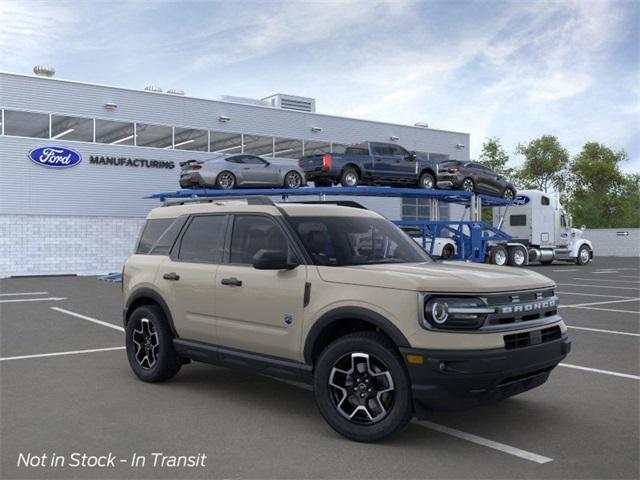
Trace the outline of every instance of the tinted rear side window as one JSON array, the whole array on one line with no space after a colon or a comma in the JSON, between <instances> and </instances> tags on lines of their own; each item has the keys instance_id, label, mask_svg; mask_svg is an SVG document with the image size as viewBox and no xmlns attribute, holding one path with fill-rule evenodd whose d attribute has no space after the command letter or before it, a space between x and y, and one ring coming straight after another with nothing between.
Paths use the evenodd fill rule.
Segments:
<instances>
[{"instance_id":1,"label":"tinted rear side window","mask_svg":"<svg viewBox=\"0 0 640 480\"><path fill-rule=\"evenodd\" d=\"M519 215L511 215L510 218L510 226L525 226L527 218L526 215L521 214Z\"/></svg>"},{"instance_id":2,"label":"tinted rear side window","mask_svg":"<svg viewBox=\"0 0 640 480\"><path fill-rule=\"evenodd\" d=\"M367 148L359 147L348 147L345 152L345 155L367 156L369 155L369 152Z\"/></svg>"},{"instance_id":3,"label":"tinted rear side window","mask_svg":"<svg viewBox=\"0 0 640 480\"><path fill-rule=\"evenodd\" d=\"M186 215L177 219L165 230L152 248L149 254L154 255L168 255L180 232L186 220Z\"/></svg>"},{"instance_id":4,"label":"tinted rear side window","mask_svg":"<svg viewBox=\"0 0 640 480\"><path fill-rule=\"evenodd\" d=\"M178 257L182 261L202 263L217 263L221 262L227 221L227 216L221 215L194 216L181 239Z\"/></svg>"},{"instance_id":5,"label":"tinted rear side window","mask_svg":"<svg viewBox=\"0 0 640 480\"><path fill-rule=\"evenodd\" d=\"M148 254L153 246L161 236L174 221L175 219L171 218L169 219L152 219L147 221L144 227L135 254Z\"/></svg>"}]
</instances>

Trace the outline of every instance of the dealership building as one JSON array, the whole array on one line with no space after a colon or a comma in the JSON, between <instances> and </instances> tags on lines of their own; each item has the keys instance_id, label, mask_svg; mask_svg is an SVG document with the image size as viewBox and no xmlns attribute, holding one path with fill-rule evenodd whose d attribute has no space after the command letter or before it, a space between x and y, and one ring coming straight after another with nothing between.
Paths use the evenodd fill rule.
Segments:
<instances>
[{"instance_id":1,"label":"dealership building","mask_svg":"<svg viewBox=\"0 0 640 480\"><path fill-rule=\"evenodd\" d=\"M177 190L181 162L191 159L204 160L221 153L249 153L263 156L295 159L308 154L344 151L345 146L365 140L396 143L408 149L426 153L435 160L450 158L465 160L469 159L469 134L432 129L423 124L411 126L361 120L315 113L315 99L279 94L259 100L234 97L207 99L189 97L179 90L162 91L156 87L135 90L52 78L52 69L36 67L37 76L0 73L0 277L24 275L73 274L91 275L119 271L125 258L131 253L147 212L160 202L146 198L153 193ZM429 216L429 205L413 200L367 198L362 202L392 219L423 219ZM33 159L56 155L56 151L73 152L67 168L50 168ZM439 214L446 219L446 209Z\"/></svg>"}]
</instances>

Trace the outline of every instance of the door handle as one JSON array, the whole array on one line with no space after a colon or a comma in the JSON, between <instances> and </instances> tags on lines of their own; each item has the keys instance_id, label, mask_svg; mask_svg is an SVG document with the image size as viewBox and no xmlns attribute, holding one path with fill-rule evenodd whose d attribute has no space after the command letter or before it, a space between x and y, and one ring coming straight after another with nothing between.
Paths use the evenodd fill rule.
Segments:
<instances>
[{"instance_id":1,"label":"door handle","mask_svg":"<svg viewBox=\"0 0 640 480\"><path fill-rule=\"evenodd\" d=\"M163 278L166 280L174 281L178 281L180 278L180 276L174 272L170 272L172 273L167 273L163 274Z\"/></svg>"},{"instance_id":2,"label":"door handle","mask_svg":"<svg viewBox=\"0 0 640 480\"><path fill-rule=\"evenodd\" d=\"M238 286L238 287L242 286L242 281L234 277L229 277L231 278L224 278L220 281L222 285L233 286Z\"/></svg>"}]
</instances>

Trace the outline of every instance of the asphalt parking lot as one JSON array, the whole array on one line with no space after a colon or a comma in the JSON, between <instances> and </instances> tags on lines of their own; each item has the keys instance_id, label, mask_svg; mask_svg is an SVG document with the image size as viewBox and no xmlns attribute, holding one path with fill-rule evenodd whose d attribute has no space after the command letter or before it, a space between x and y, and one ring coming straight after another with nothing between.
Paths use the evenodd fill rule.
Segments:
<instances>
[{"instance_id":1,"label":"asphalt parking lot","mask_svg":"<svg viewBox=\"0 0 640 480\"><path fill-rule=\"evenodd\" d=\"M323 421L307 388L266 377L200 364L186 365L175 379L163 384L143 384L130 371L122 346L120 285L85 276L0 279L0 478L491 478L639 478L640 295L640 262L638 258L599 258L585 267L565 264L529 267L556 280L564 317L573 338L573 350L544 386L500 403L462 412L434 414L428 421L414 421L401 433L378 444L359 444L340 437ZM20 454L68 456L74 452L103 456L111 452L123 461L112 467L17 467ZM152 467L150 460L153 452L171 455L206 455L205 467ZM147 458L145 467L130 465L133 454Z\"/></svg>"}]
</instances>

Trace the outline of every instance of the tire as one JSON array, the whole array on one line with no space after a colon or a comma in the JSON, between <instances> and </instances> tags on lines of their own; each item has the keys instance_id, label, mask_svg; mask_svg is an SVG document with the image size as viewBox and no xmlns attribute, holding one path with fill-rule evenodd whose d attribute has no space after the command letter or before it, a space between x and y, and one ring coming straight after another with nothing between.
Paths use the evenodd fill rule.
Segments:
<instances>
[{"instance_id":1,"label":"tire","mask_svg":"<svg viewBox=\"0 0 640 480\"><path fill-rule=\"evenodd\" d=\"M473 180L469 177L468 177L463 180L463 181L460 188L464 191L469 192L475 192L475 184Z\"/></svg>"},{"instance_id":2,"label":"tire","mask_svg":"<svg viewBox=\"0 0 640 480\"><path fill-rule=\"evenodd\" d=\"M158 382L165 381L175 376L181 368L181 362L173 347L173 335L168 325L164 314L158 305L144 305L134 310L128 320L125 331L125 343L128 360L133 371L140 380L147 382ZM147 344L152 348L144 348Z\"/></svg>"},{"instance_id":3,"label":"tire","mask_svg":"<svg viewBox=\"0 0 640 480\"><path fill-rule=\"evenodd\" d=\"M284 187L291 189L297 189L301 187L303 183L303 179L299 172L295 171L290 171L285 174L284 180Z\"/></svg>"},{"instance_id":4,"label":"tire","mask_svg":"<svg viewBox=\"0 0 640 480\"><path fill-rule=\"evenodd\" d=\"M376 332L367 332L351 333L334 341L321 353L315 365L314 378L314 395L321 415L334 430L347 438L361 442L374 442L390 435L404 427L413 416L413 403L410 380L403 362L395 346L386 336ZM348 393L353 385L356 393ZM358 377L350 373L353 369ZM360 380L356 386L353 381Z\"/></svg>"},{"instance_id":5,"label":"tire","mask_svg":"<svg viewBox=\"0 0 640 480\"><path fill-rule=\"evenodd\" d=\"M509 247L508 252L508 265L516 267L524 267L527 263L528 253L525 248L517 246L515 247Z\"/></svg>"},{"instance_id":6,"label":"tire","mask_svg":"<svg viewBox=\"0 0 640 480\"><path fill-rule=\"evenodd\" d=\"M228 171L224 171L219 173L216 179L216 187L225 190L233 189L236 185L236 178L234 174Z\"/></svg>"},{"instance_id":7,"label":"tire","mask_svg":"<svg viewBox=\"0 0 640 480\"><path fill-rule=\"evenodd\" d=\"M515 197L515 192L514 190L510 188L506 188L503 193L503 198L507 200L513 201Z\"/></svg>"},{"instance_id":8,"label":"tire","mask_svg":"<svg viewBox=\"0 0 640 480\"><path fill-rule=\"evenodd\" d=\"M507 250L504 246L500 245L496 245L491 248L490 263L495 265L502 266L506 265L508 261L508 255Z\"/></svg>"},{"instance_id":9,"label":"tire","mask_svg":"<svg viewBox=\"0 0 640 480\"><path fill-rule=\"evenodd\" d=\"M578 254L576 258L576 264L579 265L585 265L589 263L591 259L591 252L588 246L587 245L583 245L578 249Z\"/></svg>"},{"instance_id":10,"label":"tire","mask_svg":"<svg viewBox=\"0 0 640 480\"><path fill-rule=\"evenodd\" d=\"M436 184L435 179L433 175L425 172L420 176L418 184L418 188L427 189L434 189L436 188Z\"/></svg>"},{"instance_id":11,"label":"tire","mask_svg":"<svg viewBox=\"0 0 640 480\"><path fill-rule=\"evenodd\" d=\"M455 255L455 251L454 247L450 244L446 244L443 248L441 258L445 259L449 259L453 257Z\"/></svg>"},{"instance_id":12,"label":"tire","mask_svg":"<svg viewBox=\"0 0 640 480\"><path fill-rule=\"evenodd\" d=\"M358 173L354 168L349 167L343 170L340 180L340 184L344 187L354 187L358 185L360 180Z\"/></svg>"}]
</instances>

